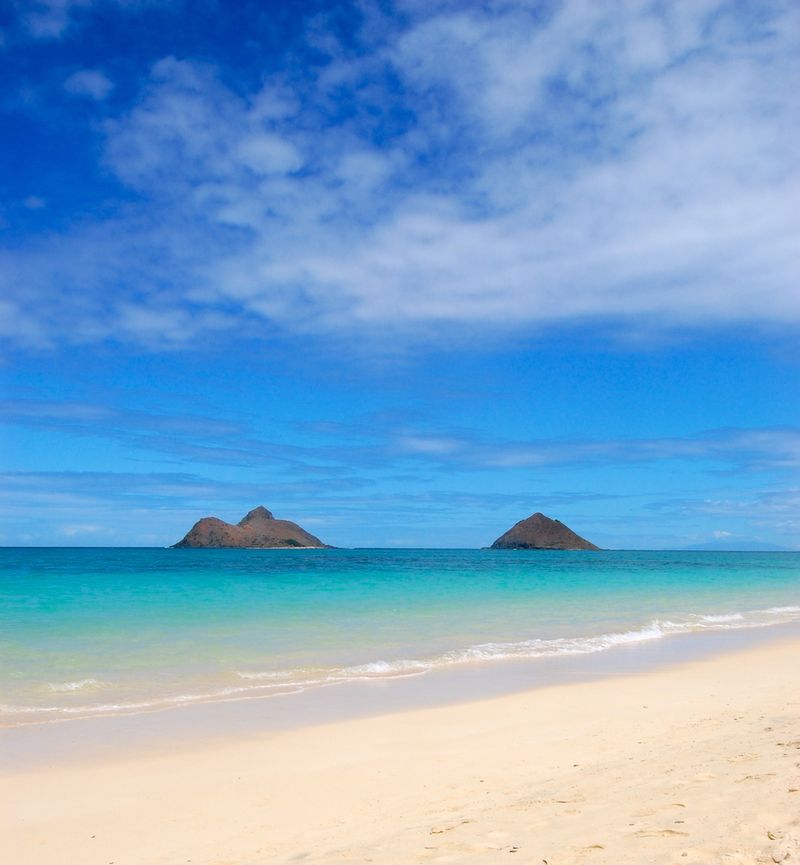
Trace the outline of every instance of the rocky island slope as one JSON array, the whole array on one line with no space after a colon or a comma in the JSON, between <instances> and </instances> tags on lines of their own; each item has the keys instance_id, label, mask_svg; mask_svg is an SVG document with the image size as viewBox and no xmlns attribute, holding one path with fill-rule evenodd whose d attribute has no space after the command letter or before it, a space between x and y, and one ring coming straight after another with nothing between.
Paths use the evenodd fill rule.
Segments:
<instances>
[{"instance_id":1,"label":"rocky island slope","mask_svg":"<svg viewBox=\"0 0 800 865\"><path fill-rule=\"evenodd\" d=\"M558 520L554 520L539 512L517 523L491 544L491 549L571 550L599 550L600 548L578 535Z\"/></svg>"},{"instance_id":2,"label":"rocky island slope","mask_svg":"<svg viewBox=\"0 0 800 865\"><path fill-rule=\"evenodd\" d=\"M259 506L250 511L238 524L231 524L215 517L206 517L198 521L182 540L172 546L174 548L327 548L326 544L292 521L275 519L270 511L263 506Z\"/></svg>"}]
</instances>

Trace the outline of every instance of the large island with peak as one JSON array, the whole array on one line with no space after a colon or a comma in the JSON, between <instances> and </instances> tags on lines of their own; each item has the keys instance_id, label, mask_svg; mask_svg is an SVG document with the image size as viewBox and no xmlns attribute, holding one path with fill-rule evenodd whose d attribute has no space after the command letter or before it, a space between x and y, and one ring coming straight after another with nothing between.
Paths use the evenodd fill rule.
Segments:
<instances>
[{"instance_id":1,"label":"large island with peak","mask_svg":"<svg viewBox=\"0 0 800 865\"><path fill-rule=\"evenodd\" d=\"M238 524L231 524L215 517L206 517L198 521L182 540L172 546L175 548L324 548L328 546L294 522L276 519L266 507L260 506L250 511Z\"/></svg>"},{"instance_id":2,"label":"large island with peak","mask_svg":"<svg viewBox=\"0 0 800 865\"><path fill-rule=\"evenodd\" d=\"M577 534L558 520L554 520L539 512L525 519L520 521L491 544L491 549L569 550L599 550L600 548Z\"/></svg>"}]
</instances>

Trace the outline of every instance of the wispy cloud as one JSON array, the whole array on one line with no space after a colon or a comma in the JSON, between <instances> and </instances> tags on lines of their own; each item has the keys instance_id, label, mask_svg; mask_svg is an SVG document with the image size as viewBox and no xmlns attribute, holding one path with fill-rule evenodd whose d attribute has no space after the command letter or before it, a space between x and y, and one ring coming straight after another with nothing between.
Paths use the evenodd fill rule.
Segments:
<instances>
[{"instance_id":1,"label":"wispy cloud","mask_svg":"<svg viewBox=\"0 0 800 865\"><path fill-rule=\"evenodd\" d=\"M19 7L19 15L11 19L16 39L32 39L47 42L59 41L70 35L72 30L80 33L81 25L87 23L93 11L99 11L107 14L111 11L129 12L150 6L166 8L178 5L172 0L22 0L11 5Z\"/></svg>"},{"instance_id":2,"label":"wispy cloud","mask_svg":"<svg viewBox=\"0 0 800 865\"><path fill-rule=\"evenodd\" d=\"M138 451L166 455L184 463L196 464L250 467L267 465L301 474L327 476L351 473L346 458L353 452L346 446L324 445L315 447L295 444L288 440L272 440L257 436L249 425L189 414L170 414L114 408L87 403L25 400L0 401L3 412L1 423L119 442Z\"/></svg>"},{"instance_id":3,"label":"wispy cloud","mask_svg":"<svg viewBox=\"0 0 800 865\"><path fill-rule=\"evenodd\" d=\"M69 93L76 96L88 97L95 100L104 100L110 93L113 88L113 84L110 80L101 70L93 69L83 69L75 72L68 76L64 83L64 89Z\"/></svg>"},{"instance_id":4,"label":"wispy cloud","mask_svg":"<svg viewBox=\"0 0 800 865\"><path fill-rule=\"evenodd\" d=\"M747 540L762 535L785 544L790 548L797 548L800 528L800 488L789 487L784 489L756 489L745 492L740 489L716 490L708 494L679 498L666 497L662 500L644 505L644 510L654 512L662 519L672 520L685 526L708 524L712 521L727 527L710 532L708 537L697 535L691 538L691 542L705 541L711 538L718 540Z\"/></svg>"},{"instance_id":5,"label":"wispy cloud","mask_svg":"<svg viewBox=\"0 0 800 865\"><path fill-rule=\"evenodd\" d=\"M435 431L406 423L398 426L395 414L373 415L348 423L317 422L273 428L271 438L262 437L247 424L194 415L170 415L74 402L9 400L0 403L5 424L119 441L138 450L164 454L190 464L249 466L271 465L291 472L326 477L349 475L358 470L382 472L406 466L428 468L454 467L463 470L509 471L577 466L594 467L675 462L704 464L709 469L729 471L796 471L800 464L800 430L793 427L744 429L732 428L704 431L682 437L646 438L560 438L521 440L497 440L465 429Z\"/></svg>"},{"instance_id":6,"label":"wispy cloud","mask_svg":"<svg viewBox=\"0 0 800 865\"><path fill-rule=\"evenodd\" d=\"M369 482L352 479L326 479L318 481L300 480L292 482L243 481L221 480L191 473L117 472L8 472L1 475L4 490L3 499L26 507L44 503L59 505L90 503L113 503L157 509L165 507L186 509L195 508L201 503L208 507L215 505L246 504L262 498L303 499L325 493L337 497L363 489Z\"/></svg>"},{"instance_id":7,"label":"wispy cloud","mask_svg":"<svg viewBox=\"0 0 800 865\"><path fill-rule=\"evenodd\" d=\"M72 15L80 10L84 10L92 6L93 0L34 0L24 4L25 11L22 17L23 27L36 39L56 39L62 36L70 23Z\"/></svg>"},{"instance_id":8,"label":"wispy cloud","mask_svg":"<svg viewBox=\"0 0 800 865\"><path fill-rule=\"evenodd\" d=\"M785 469L792 470L800 467L800 430L792 428L769 429L726 429L702 432L692 436L663 438L643 438L548 440L521 442L490 442L468 437L463 438L419 435L402 435L395 442L399 450L413 456L468 466L496 469L541 468L566 466L619 465L673 461L703 462L714 465L747 470Z\"/></svg>"},{"instance_id":9,"label":"wispy cloud","mask_svg":"<svg viewBox=\"0 0 800 865\"><path fill-rule=\"evenodd\" d=\"M800 524L800 488L758 490L748 495L732 494L726 496L714 495L704 498L668 499L649 505L650 509L690 516L699 514L726 517L742 517L760 519L767 517L771 519L791 520L796 525Z\"/></svg>"},{"instance_id":10,"label":"wispy cloud","mask_svg":"<svg viewBox=\"0 0 800 865\"><path fill-rule=\"evenodd\" d=\"M466 6L403 4L390 11L362 4L362 27L347 44L319 25L309 26L305 42L323 59L300 75L289 67L270 70L256 88L221 64L164 57L156 63L135 99L102 126L103 163L140 198L101 222L77 225L67 235L31 243L0 257L0 272L7 288L8 337L30 344L114 339L148 346L191 349L197 339L234 334L267 339L274 329L348 337L356 331L454 339L466 329L531 330L566 322L591 322L627 331L753 324L796 326L800 320L796 250L800 237L795 201L800 195L797 149L798 106L788 82L797 79L800 33L797 4L776 2L759 7L706 1L697 3L608 5L571 2L544 7L515 2Z\"/></svg>"}]
</instances>

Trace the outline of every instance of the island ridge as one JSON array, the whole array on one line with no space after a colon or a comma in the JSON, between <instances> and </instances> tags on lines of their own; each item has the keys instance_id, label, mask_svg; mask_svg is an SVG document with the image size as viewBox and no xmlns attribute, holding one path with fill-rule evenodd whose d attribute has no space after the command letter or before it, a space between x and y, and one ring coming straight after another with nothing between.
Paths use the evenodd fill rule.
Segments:
<instances>
[{"instance_id":1,"label":"island ridge","mask_svg":"<svg viewBox=\"0 0 800 865\"><path fill-rule=\"evenodd\" d=\"M252 510L237 524L231 524L215 517L206 517L198 521L182 540L172 546L174 548L327 548L328 546L294 522L275 519L271 512L261 505Z\"/></svg>"}]
</instances>

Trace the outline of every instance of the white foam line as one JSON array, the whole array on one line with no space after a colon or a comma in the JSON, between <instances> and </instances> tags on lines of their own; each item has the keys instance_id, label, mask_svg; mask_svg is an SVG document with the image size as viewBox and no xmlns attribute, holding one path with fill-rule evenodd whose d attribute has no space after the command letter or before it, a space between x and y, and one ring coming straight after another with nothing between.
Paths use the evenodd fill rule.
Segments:
<instances>
[{"instance_id":1,"label":"white foam line","mask_svg":"<svg viewBox=\"0 0 800 865\"><path fill-rule=\"evenodd\" d=\"M788 605L744 612L693 615L683 621L655 620L640 629L576 638L535 639L512 642L489 642L447 652L429 659L382 660L328 670L316 668L281 671L235 671L244 680L269 680L258 684L230 687L207 693L183 694L149 701L77 706L47 706L43 707L0 705L0 714L37 716L46 713L50 715L47 719L33 718L21 723L45 723L97 715L132 714L195 703L233 701L255 696L272 697L300 693L310 688L359 681L376 681L420 676L436 668L473 663L482 663L513 659L531 659L596 653L618 646L660 639L669 635L710 631L758 628L800 620L800 606ZM94 679L85 679L50 687L54 691L74 691L107 684ZM297 678L301 673L314 674L312 678Z\"/></svg>"},{"instance_id":2,"label":"white foam line","mask_svg":"<svg viewBox=\"0 0 800 865\"><path fill-rule=\"evenodd\" d=\"M105 687L109 683L93 678L86 678L84 679L59 683L48 683L47 687L54 692L72 692L80 690L95 689Z\"/></svg>"}]
</instances>

